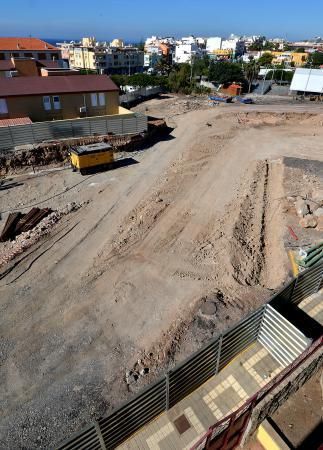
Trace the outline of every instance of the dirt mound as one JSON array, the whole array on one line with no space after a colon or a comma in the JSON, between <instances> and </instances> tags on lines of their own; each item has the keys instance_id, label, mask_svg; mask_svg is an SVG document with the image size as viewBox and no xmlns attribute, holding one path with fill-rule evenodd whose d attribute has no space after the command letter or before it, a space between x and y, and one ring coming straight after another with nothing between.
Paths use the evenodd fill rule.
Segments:
<instances>
[{"instance_id":1,"label":"dirt mound","mask_svg":"<svg viewBox=\"0 0 323 450\"><path fill-rule=\"evenodd\" d=\"M250 193L247 194L241 205L239 216L234 226L231 244L231 262L234 270L233 277L241 284L251 286L260 283L261 276L265 261L264 249L265 243L265 231L267 199L268 169L268 162L258 162L255 176L250 187Z\"/></svg>"},{"instance_id":2,"label":"dirt mound","mask_svg":"<svg viewBox=\"0 0 323 450\"><path fill-rule=\"evenodd\" d=\"M266 125L273 126L290 124L294 124L307 125L309 124L314 126L317 125L323 126L323 114L303 113L289 113L255 112L248 112L244 113L240 113L236 115L238 123L244 125L250 125L254 127Z\"/></svg>"}]
</instances>

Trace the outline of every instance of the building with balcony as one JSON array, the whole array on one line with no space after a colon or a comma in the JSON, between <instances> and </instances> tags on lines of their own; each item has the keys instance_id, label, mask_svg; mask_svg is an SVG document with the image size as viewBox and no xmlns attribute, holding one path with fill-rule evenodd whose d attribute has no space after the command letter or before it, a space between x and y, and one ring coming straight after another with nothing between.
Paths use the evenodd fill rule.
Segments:
<instances>
[{"instance_id":1,"label":"building with balcony","mask_svg":"<svg viewBox=\"0 0 323 450\"><path fill-rule=\"evenodd\" d=\"M121 39L116 39L110 44L97 42L92 38L83 38L80 43L74 43L68 47L69 57L69 63L72 68L81 69L85 69L91 71L95 71L100 74L131 74L143 72L144 68L144 52L132 46L125 46Z\"/></svg>"}]
</instances>

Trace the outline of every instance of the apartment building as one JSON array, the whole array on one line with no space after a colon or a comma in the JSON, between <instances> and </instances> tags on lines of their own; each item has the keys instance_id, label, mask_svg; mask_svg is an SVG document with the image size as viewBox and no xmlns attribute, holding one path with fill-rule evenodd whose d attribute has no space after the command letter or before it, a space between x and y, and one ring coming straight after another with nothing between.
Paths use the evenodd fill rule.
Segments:
<instances>
[{"instance_id":1,"label":"apartment building","mask_svg":"<svg viewBox=\"0 0 323 450\"><path fill-rule=\"evenodd\" d=\"M292 66L299 67L301 67L305 65L308 59L309 55L308 53L298 52L271 52L273 56L272 64L278 65L285 64Z\"/></svg>"},{"instance_id":2,"label":"apartment building","mask_svg":"<svg viewBox=\"0 0 323 450\"><path fill-rule=\"evenodd\" d=\"M197 58L202 58L202 57L205 53L198 45L191 43L181 43L176 45L175 50L174 62L180 64L184 63L188 63L191 64L194 59Z\"/></svg>"},{"instance_id":3,"label":"apartment building","mask_svg":"<svg viewBox=\"0 0 323 450\"><path fill-rule=\"evenodd\" d=\"M113 48L111 47L106 50L105 57L105 66L104 73L111 74L129 74L142 73L144 69L144 52L134 47Z\"/></svg>"},{"instance_id":4,"label":"apartment building","mask_svg":"<svg viewBox=\"0 0 323 450\"><path fill-rule=\"evenodd\" d=\"M114 40L111 44L96 42L94 38L83 38L80 43L74 43L68 46L69 58L70 66L77 69L85 69L97 72L103 74L132 74L140 72L143 72L144 64L144 52L132 46L125 46L121 39Z\"/></svg>"},{"instance_id":5,"label":"apartment building","mask_svg":"<svg viewBox=\"0 0 323 450\"><path fill-rule=\"evenodd\" d=\"M145 51L144 64L145 68L153 68L162 58L166 58L169 63L172 63L175 49L176 42L174 38L167 37L165 38L154 36L146 39L144 51Z\"/></svg>"},{"instance_id":6,"label":"apartment building","mask_svg":"<svg viewBox=\"0 0 323 450\"><path fill-rule=\"evenodd\" d=\"M0 37L0 60L10 60L12 57L17 58L33 58L37 60L45 60L49 61L62 59L61 50L57 47L54 46L39 39L31 37L26 38L24 37Z\"/></svg>"},{"instance_id":7,"label":"apartment building","mask_svg":"<svg viewBox=\"0 0 323 450\"><path fill-rule=\"evenodd\" d=\"M235 38L231 38L222 41L221 50L227 50L232 51L233 55L237 57L237 56L241 56L244 54L245 50L245 41L237 37L233 37Z\"/></svg>"},{"instance_id":8,"label":"apartment building","mask_svg":"<svg viewBox=\"0 0 323 450\"><path fill-rule=\"evenodd\" d=\"M206 46L206 50L208 54L212 54L214 51L219 50L222 48L222 38L220 37L210 37L207 39Z\"/></svg>"}]
</instances>

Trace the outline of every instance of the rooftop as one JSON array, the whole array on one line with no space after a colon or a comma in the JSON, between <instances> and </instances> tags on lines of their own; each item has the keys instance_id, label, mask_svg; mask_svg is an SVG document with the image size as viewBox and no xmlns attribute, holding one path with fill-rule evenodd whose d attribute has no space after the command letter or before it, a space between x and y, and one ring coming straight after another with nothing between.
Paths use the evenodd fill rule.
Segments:
<instances>
[{"instance_id":1,"label":"rooftop","mask_svg":"<svg viewBox=\"0 0 323 450\"><path fill-rule=\"evenodd\" d=\"M4 97L57 94L97 92L118 91L118 88L108 76L104 75L76 75L72 77L68 76L48 77L39 77L35 76L29 77L0 78L0 97Z\"/></svg>"},{"instance_id":2,"label":"rooftop","mask_svg":"<svg viewBox=\"0 0 323 450\"><path fill-rule=\"evenodd\" d=\"M28 38L24 37L0 37L0 51L30 50L33 51L60 50L58 48L48 43L37 38L29 37Z\"/></svg>"},{"instance_id":3,"label":"rooftop","mask_svg":"<svg viewBox=\"0 0 323 450\"><path fill-rule=\"evenodd\" d=\"M23 117L19 118L3 119L0 120L0 127L14 126L21 125L27 125L32 123L31 119L28 117Z\"/></svg>"},{"instance_id":4,"label":"rooftop","mask_svg":"<svg viewBox=\"0 0 323 450\"><path fill-rule=\"evenodd\" d=\"M59 63L56 59L55 61L49 60L36 60L32 58L12 58L8 60L0 60L0 71L10 71L15 69L15 61L27 60L31 60L35 61L38 66L49 68L60 68Z\"/></svg>"}]
</instances>

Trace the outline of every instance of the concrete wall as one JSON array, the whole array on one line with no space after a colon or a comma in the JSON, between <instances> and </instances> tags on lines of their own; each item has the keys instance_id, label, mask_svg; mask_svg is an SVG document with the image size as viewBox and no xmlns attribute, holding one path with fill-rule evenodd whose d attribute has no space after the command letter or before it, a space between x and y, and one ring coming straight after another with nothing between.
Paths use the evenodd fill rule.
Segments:
<instances>
[{"instance_id":1,"label":"concrete wall","mask_svg":"<svg viewBox=\"0 0 323 450\"><path fill-rule=\"evenodd\" d=\"M280 384L255 407L246 431L241 443L241 447L246 443L266 417L270 416L294 393L301 387L318 371L323 367L323 351L319 349L312 355L305 362ZM307 414L305 410L303 414Z\"/></svg>"},{"instance_id":2,"label":"concrete wall","mask_svg":"<svg viewBox=\"0 0 323 450\"><path fill-rule=\"evenodd\" d=\"M80 93L76 94L64 94L60 95L61 110L56 110L52 109L48 111L45 110L43 104L43 96L7 97L7 105L9 113L5 115L0 115L0 118L6 118L29 117L34 122L54 120L60 120L71 119L80 117L80 107L86 105L87 109L87 114L82 116L90 116L113 115L119 113L119 92L105 92L106 103L105 106L101 106L93 107L91 104L91 93L85 94Z\"/></svg>"}]
</instances>

